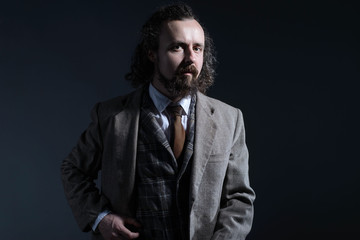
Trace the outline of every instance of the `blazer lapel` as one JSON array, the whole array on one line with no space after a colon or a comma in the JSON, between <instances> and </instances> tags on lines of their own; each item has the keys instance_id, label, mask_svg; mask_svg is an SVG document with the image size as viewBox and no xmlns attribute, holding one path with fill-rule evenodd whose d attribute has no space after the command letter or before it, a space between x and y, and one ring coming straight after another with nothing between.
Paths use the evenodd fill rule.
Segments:
<instances>
[{"instance_id":1,"label":"blazer lapel","mask_svg":"<svg viewBox=\"0 0 360 240\"><path fill-rule=\"evenodd\" d=\"M214 140L214 138L217 128L216 124L213 119L214 110L204 95L200 93L197 93L196 112L195 138L194 155L192 168L193 170L190 177L190 210L192 207L192 205L196 198L198 192L198 188L200 184L204 171L206 165L209 159Z\"/></svg>"},{"instance_id":2,"label":"blazer lapel","mask_svg":"<svg viewBox=\"0 0 360 240\"><path fill-rule=\"evenodd\" d=\"M147 92L144 95L144 99L142 104L141 113L141 117L140 122L145 131L163 146L174 159L173 158L173 162L176 166L176 161L172 152L171 147L166 137L164 132L161 128L154 115L154 114L157 110Z\"/></svg>"}]
</instances>

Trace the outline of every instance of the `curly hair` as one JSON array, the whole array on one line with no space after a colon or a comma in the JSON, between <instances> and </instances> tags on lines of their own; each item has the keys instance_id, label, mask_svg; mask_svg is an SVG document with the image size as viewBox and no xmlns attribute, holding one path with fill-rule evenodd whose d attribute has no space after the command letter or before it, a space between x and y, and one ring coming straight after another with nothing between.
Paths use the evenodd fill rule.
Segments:
<instances>
[{"instance_id":1,"label":"curly hair","mask_svg":"<svg viewBox=\"0 0 360 240\"><path fill-rule=\"evenodd\" d=\"M141 32L140 41L135 50L135 52L132 58L130 72L125 75L125 79L131 82L132 87L138 87L150 82L154 72L154 63L148 59L148 52L158 50L159 44L159 37L161 29L161 24L166 21L170 21L190 19L194 19L199 22L198 18L193 13L192 9L187 5L183 3L179 3L170 5L159 8L147 21L143 26ZM202 70L198 78L198 82L197 86L199 91L203 93L213 84L215 76L215 63L216 65L215 51L213 41L204 27L203 26L205 37L204 59L203 63Z\"/></svg>"}]
</instances>

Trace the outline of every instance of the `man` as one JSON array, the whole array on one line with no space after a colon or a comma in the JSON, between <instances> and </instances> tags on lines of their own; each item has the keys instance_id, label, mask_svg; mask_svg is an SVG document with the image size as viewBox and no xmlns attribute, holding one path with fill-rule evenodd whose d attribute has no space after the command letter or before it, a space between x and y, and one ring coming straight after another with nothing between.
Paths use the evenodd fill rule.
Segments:
<instances>
[{"instance_id":1,"label":"man","mask_svg":"<svg viewBox=\"0 0 360 240\"><path fill-rule=\"evenodd\" d=\"M62 176L65 192L78 224L83 231L93 230L93 239L245 239L252 226L254 193L249 185L248 170L248 153L245 143L244 126L241 111L204 95L207 88L213 83L214 67L214 58L211 40L197 20L189 6L180 3L161 8L151 16L142 28L142 38L135 52L130 73L126 77L138 89L130 94L97 104L92 111L92 122L68 157L62 162ZM94 182L101 170L100 191Z\"/></svg>"}]
</instances>

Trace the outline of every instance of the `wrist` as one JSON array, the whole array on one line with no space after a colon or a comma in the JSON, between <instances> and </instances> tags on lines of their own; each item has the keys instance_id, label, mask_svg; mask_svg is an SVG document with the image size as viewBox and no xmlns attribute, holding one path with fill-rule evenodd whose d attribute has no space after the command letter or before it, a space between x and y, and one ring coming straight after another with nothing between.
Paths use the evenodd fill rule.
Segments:
<instances>
[{"instance_id":1,"label":"wrist","mask_svg":"<svg viewBox=\"0 0 360 240\"><path fill-rule=\"evenodd\" d=\"M92 230L95 232L98 232L98 229L99 225L102 221L107 216L112 212L108 210L106 210L100 213L92 226Z\"/></svg>"}]
</instances>

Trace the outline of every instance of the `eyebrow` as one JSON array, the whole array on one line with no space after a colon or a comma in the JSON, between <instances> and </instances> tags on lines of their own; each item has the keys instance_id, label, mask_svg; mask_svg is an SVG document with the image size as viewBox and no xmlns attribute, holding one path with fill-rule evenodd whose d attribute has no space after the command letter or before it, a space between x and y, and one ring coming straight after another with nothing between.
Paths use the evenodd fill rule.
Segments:
<instances>
[{"instance_id":1,"label":"eyebrow","mask_svg":"<svg viewBox=\"0 0 360 240\"><path fill-rule=\"evenodd\" d=\"M169 46L178 45L189 45L187 43L180 41L174 41L170 43ZM204 47L204 44L200 43L194 43L193 45L197 46Z\"/></svg>"}]
</instances>

